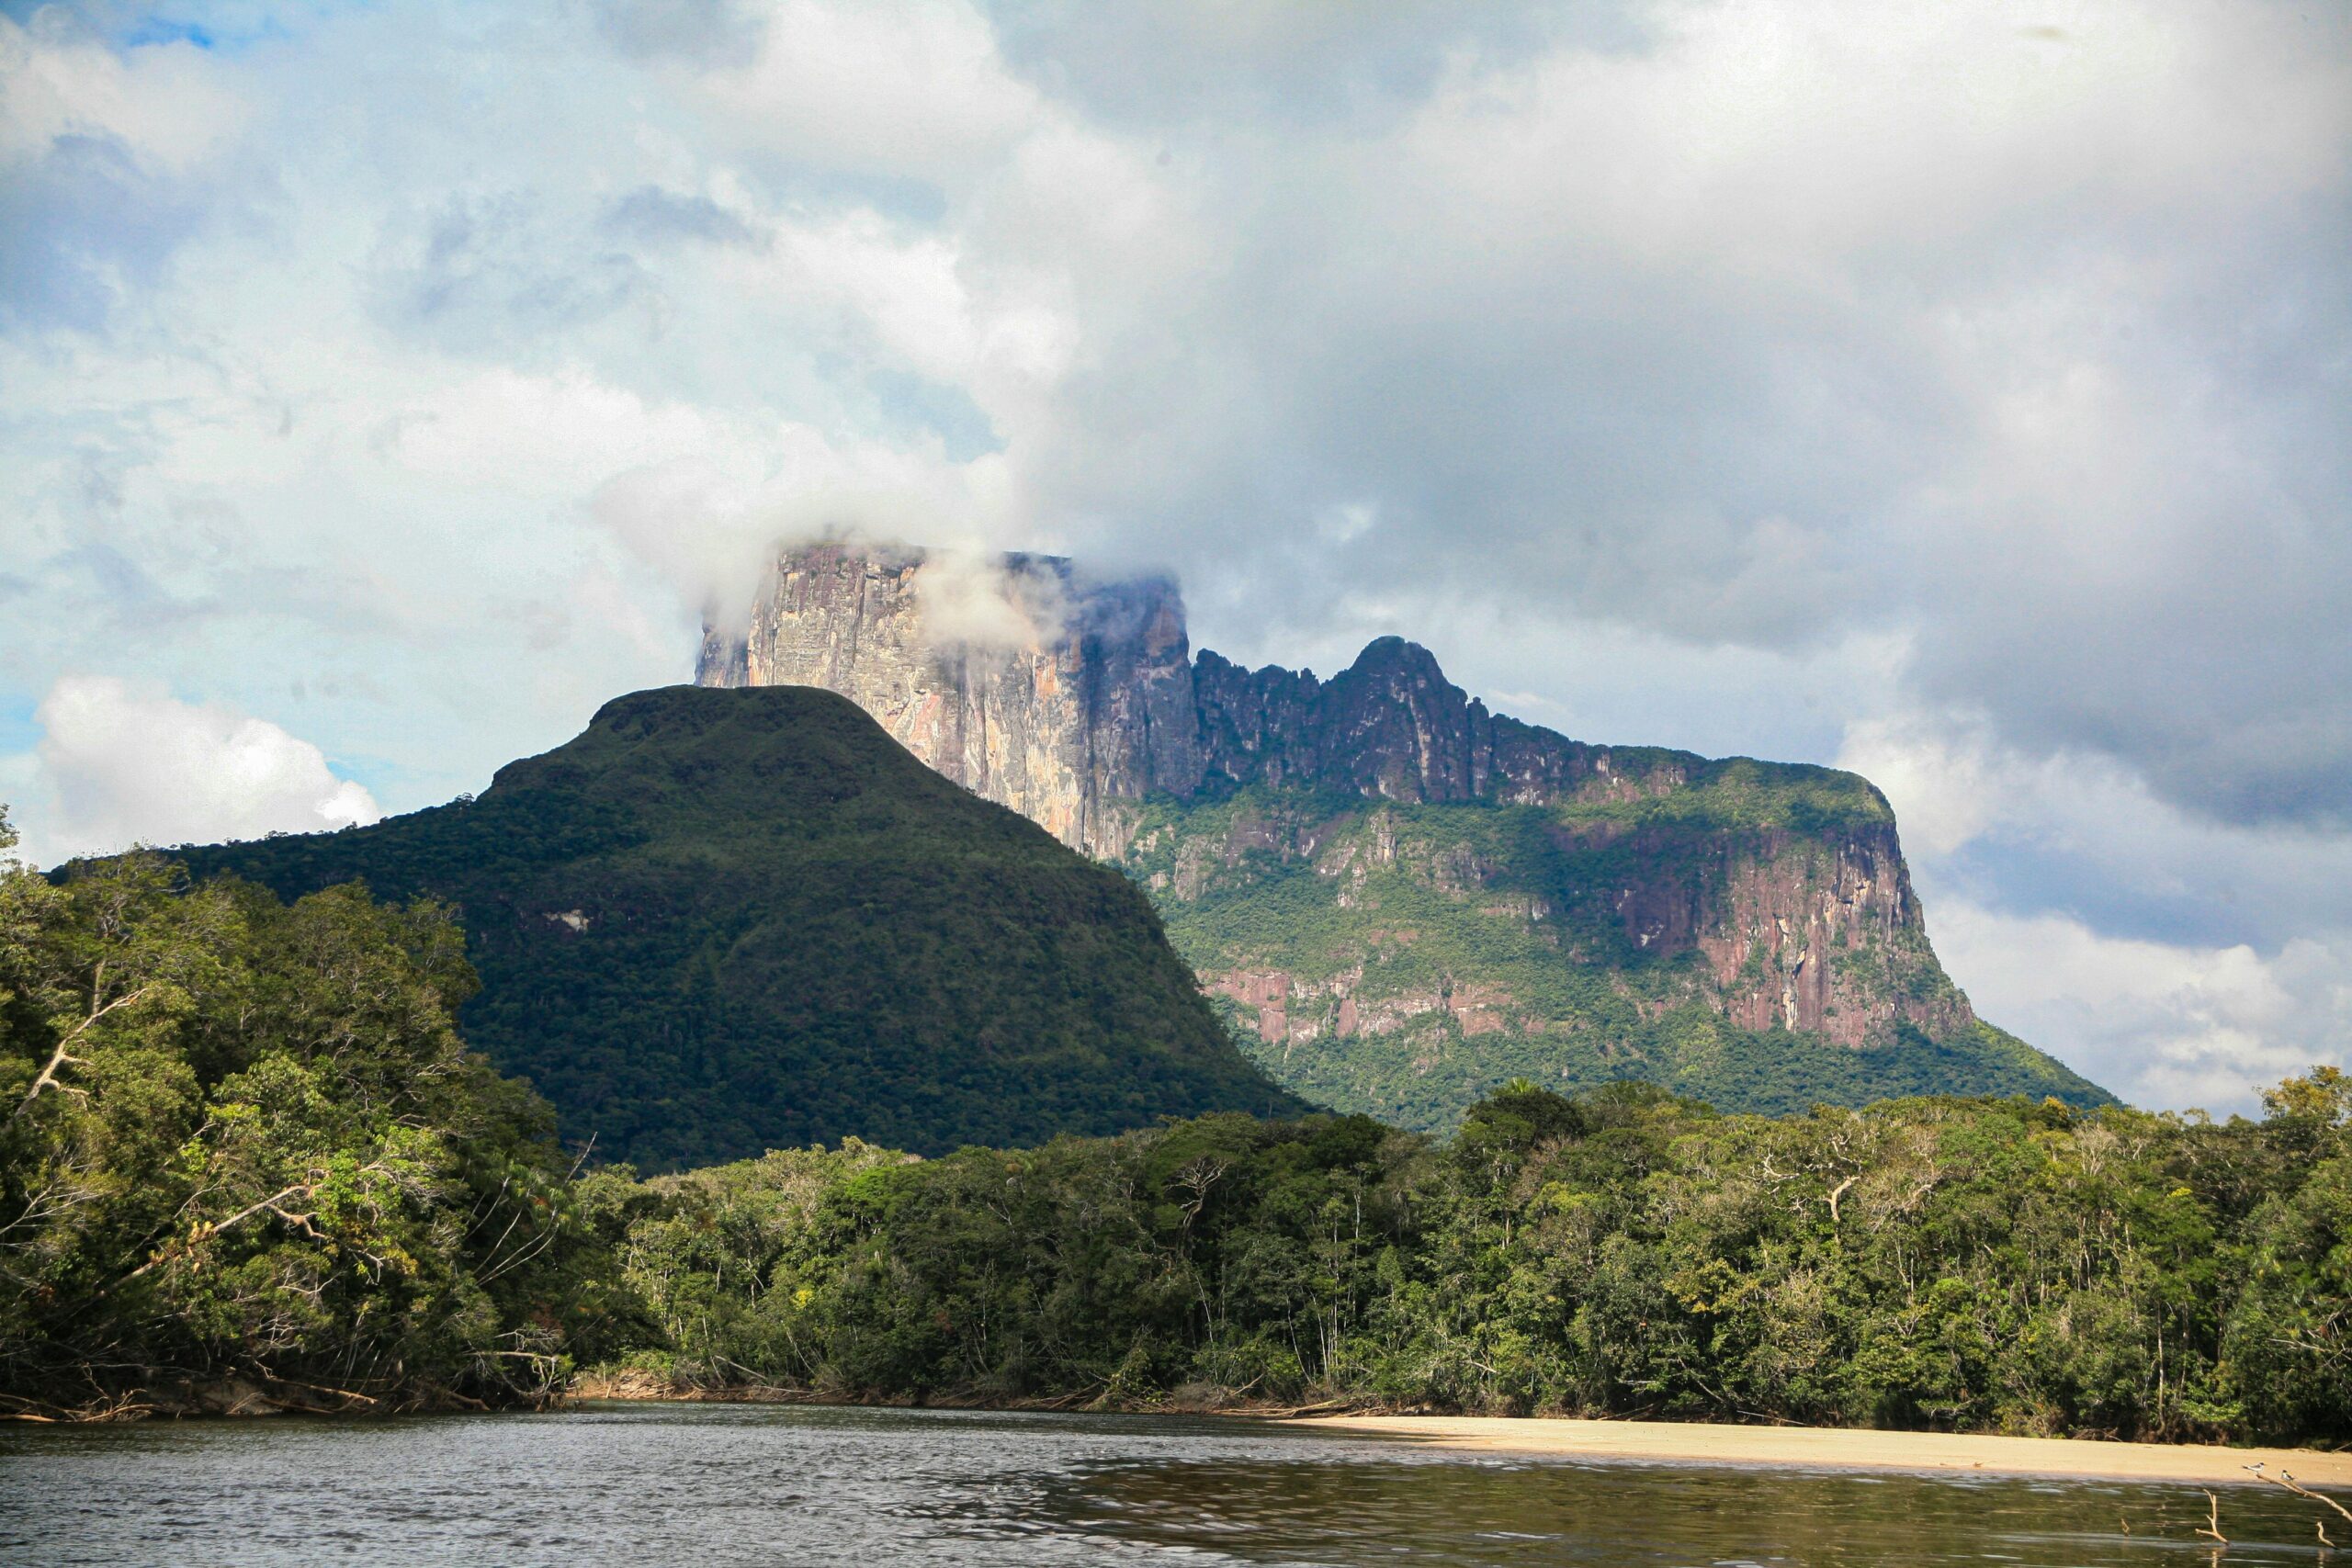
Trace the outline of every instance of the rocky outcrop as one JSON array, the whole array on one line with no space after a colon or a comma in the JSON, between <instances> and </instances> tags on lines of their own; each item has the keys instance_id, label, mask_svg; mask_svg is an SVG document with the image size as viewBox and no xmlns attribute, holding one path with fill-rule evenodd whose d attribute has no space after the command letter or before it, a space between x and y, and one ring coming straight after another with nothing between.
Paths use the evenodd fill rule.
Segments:
<instances>
[{"instance_id":1,"label":"rocky outcrop","mask_svg":"<svg viewBox=\"0 0 2352 1568\"><path fill-rule=\"evenodd\" d=\"M1728 1018L1742 1028L1812 1030L1840 1044L1858 1047L1881 1043L1890 1023L1908 1023L1931 1038L1942 1039L1971 1026L1975 1018L1964 996L1946 981L1929 946L1891 822L1816 839L1775 832L1762 835L1726 868L1713 920L1686 918L1684 942L1704 955Z\"/></svg>"},{"instance_id":2,"label":"rocky outcrop","mask_svg":"<svg viewBox=\"0 0 2352 1568\"><path fill-rule=\"evenodd\" d=\"M1308 671L1240 669L1210 650L1201 653L1194 668L1204 784L1209 787L1299 784L1403 802L1433 804L1480 801L1533 805L1571 797L1632 798L1670 790L1684 780L1690 757L1645 748L1626 757L1491 713L1448 681L1428 649L1392 636L1370 643L1348 670L1324 683Z\"/></svg>"},{"instance_id":3,"label":"rocky outcrop","mask_svg":"<svg viewBox=\"0 0 2352 1568\"><path fill-rule=\"evenodd\" d=\"M831 689L857 702L918 758L981 795L1022 812L1074 847L1108 859L1124 848L1136 801L1155 791L1189 795L1201 778L1193 676L1180 595L1166 578L1090 582L1060 558L1019 555L977 563L909 548L851 548L831 543L788 551L775 564L744 626L706 629L696 682L711 686L812 685Z\"/></svg>"}]
</instances>

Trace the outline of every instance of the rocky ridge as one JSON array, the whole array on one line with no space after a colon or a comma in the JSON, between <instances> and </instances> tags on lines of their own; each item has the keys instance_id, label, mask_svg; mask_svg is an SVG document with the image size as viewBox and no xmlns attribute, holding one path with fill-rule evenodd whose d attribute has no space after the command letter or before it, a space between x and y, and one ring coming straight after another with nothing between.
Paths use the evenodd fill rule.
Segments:
<instances>
[{"instance_id":1,"label":"rocky ridge","mask_svg":"<svg viewBox=\"0 0 2352 1568\"><path fill-rule=\"evenodd\" d=\"M1573 795L1628 799L1677 788L1697 758L1645 748L1623 756L1497 715L1448 682L1429 650L1396 637L1374 640L1350 669L1329 681L1276 667L1246 671L1207 649L1193 660L1179 588L1166 577L1091 581L1062 558L1013 554L989 565L985 587L1003 606L978 638L938 624L966 608L971 569L952 568L955 600L933 589L942 565L921 548L821 544L785 552L774 565L744 626L706 628L695 679L703 686L816 685L849 695L924 762L985 797L1020 811L1086 853L1115 860L1130 843L1142 800L1158 792L1186 799L1252 784L1332 788L1395 801L1541 804Z\"/></svg>"}]
</instances>

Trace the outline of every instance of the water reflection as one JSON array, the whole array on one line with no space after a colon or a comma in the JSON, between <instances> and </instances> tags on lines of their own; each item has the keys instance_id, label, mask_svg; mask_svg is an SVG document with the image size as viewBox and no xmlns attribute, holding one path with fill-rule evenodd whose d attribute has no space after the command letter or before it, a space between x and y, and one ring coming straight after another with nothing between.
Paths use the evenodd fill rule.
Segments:
<instances>
[{"instance_id":1,"label":"water reflection","mask_svg":"<svg viewBox=\"0 0 2352 1568\"><path fill-rule=\"evenodd\" d=\"M1916 1563L2118 1564L2194 1560L2205 1554L2191 1532L2206 1520L2206 1497L2197 1490L2093 1483L1924 1479L1611 1463L1395 1463L1213 1462L1108 1469L1062 1479L1046 1506L1073 1528L1125 1541L1170 1545L1214 1543L1223 1552L1250 1562L1365 1563L1401 1560L1449 1564ZM2230 1562L2308 1561L2311 1551L2289 1544L2297 1533L2316 1544L2311 1521L2257 1493L2230 1487L2222 1512L2234 1540Z\"/></svg>"},{"instance_id":2,"label":"water reflection","mask_svg":"<svg viewBox=\"0 0 2352 1568\"><path fill-rule=\"evenodd\" d=\"M342 1425L289 1421L0 1432L0 1562L47 1564L401 1562L701 1565L861 1562L1432 1564L2018 1564L2046 1568L2209 1562L2191 1533L2208 1506L2198 1489L2102 1483L1882 1477L1645 1464L1524 1462L1245 1422L720 1406L624 1406L546 1416L493 1416ZM2310 1504L2267 1489L2221 1488L2229 1564L2321 1562Z\"/></svg>"}]
</instances>

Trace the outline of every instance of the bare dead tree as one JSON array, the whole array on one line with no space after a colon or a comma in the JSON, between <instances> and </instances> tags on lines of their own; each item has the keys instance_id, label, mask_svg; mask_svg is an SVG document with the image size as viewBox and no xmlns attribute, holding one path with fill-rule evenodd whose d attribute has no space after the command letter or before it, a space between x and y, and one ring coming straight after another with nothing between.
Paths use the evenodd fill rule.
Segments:
<instances>
[{"instance_id":1,"label":"bare dead tree","mask_svg":"<svg viewBox=\"0 0 2352 1568\"><path fill-rule=\"evenodd\" d=\"M2336 1499L2306 1487L2295 1481L2290 1472L2282 1471L2275 1475L2267 1472L2263 1462L2257 1461L2243 1467L2258 1479L2278 1485L2296 1495L2324 1505L2352 1524L2352 1512ZM2319 1540L2324 1545L2335 1546L2325 1532L2324 1520L2318 1522Z\"/></svg>"},{"instance_id":2,"label":"bare dead tree","mask_svg":"<svg viewBox=\"0 0 2352 1568\"><path fill-rule=\"evenodd\" d=\"M100 993L94 988L92 1010L58 1041L49 1060L8 1117L10 1125L25 1113L46 1089L85 1095L86 1091L62 1082L57 1075L63 1066L82 1065L82 1059L69 1055L71 1047L97 1022L119 1009L133 1005L149 996L156 987L145 985L103 1003L96 998ZM103 962L98 968L102 977ZM103 985L102 978L93 986Z\"/></svg>"}]
</instances>

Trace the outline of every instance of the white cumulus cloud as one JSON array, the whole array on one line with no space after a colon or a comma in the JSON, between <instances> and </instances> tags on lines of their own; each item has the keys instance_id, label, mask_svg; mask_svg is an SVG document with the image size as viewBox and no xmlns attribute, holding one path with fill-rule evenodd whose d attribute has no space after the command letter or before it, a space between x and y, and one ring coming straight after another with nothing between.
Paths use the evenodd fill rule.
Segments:
<instances>
[{"instance_id":1,"label":"white cumulus cloud","mask_svg":"<svg viewBox=\"0 0 2352 1568\"><path fill-rule=\"evenodd\" d=\"M123 56L76 34L62 10L43 8L28 27L0 16L0 160L16 161L40 156L61 139L76 136L112 139L136 156L175 170L185 169L217 152L244 121L244 106L219 81L201 50L186 43L168 43Z\"/></svg>"},{"instance_id":2,"label":"white cumulus cloud","mask_svg":"<svg viewBox=\"0 0 2352 1568\"><path fill-rule=\"evenodd\" d=\"M306 832L373 822L382 814L368 788L335 774L320 749L270 722L217 705L193 705L113 677L77 675L59 679L35 714L43 732L34 788L46 790L51 803L40 842L25 846L36 863L119 850L134 842L163 844L253 838L273 831Z\"/></svg>"},{"instance_id":3,"label":"white cumulus cloud","mask_svg":"<svg viewBox=\"0 0 2352 1568\"><path fill-rule=\"evenodd\" d=\"M2248 826L2203 820L2171 805L2110 759L2080 751L2035 758L2000 742L1981 715L1910 711L1849 725L1838 761L1873 779L1895 807L1938 953L1981 1014L2032 1042L2132 1102L2159 1107L2200 1106L2218 1114L2255 1111L2258 1089L2318 1063L2344 1064L2352 1043L2352 925L2342 893L2352 877L2352 848L2341 836L2283 825Z\"/></svg>"},{"instance_id":4,"label":"white cumulus cloud","mask_svg":"<svg viewBox=\"0 0 2352 1568\"><path fill-rule=\"evenodd\" d=\"M1463 684L1586 739L1859 765L1896 799L1935 934L1986 1013L2137 1096L2208 1095L2199 1069L2134 1077L2107 1032L2137 1017L2151 1042L2246 1036L2262 1072L2311 1044L2352 943L2351 456L2352 8L2278 1L1579 0L1328 6L887 0L385 0L367 6L232 6L197 35L138 4L0 6L0 788L34 853L317 822L334 774L234 808L115 774L34 721L98 670L207 702L217 751L242 715L275 715L405 810L481 786L499 763L560 743L613 694L686 677L702 614L746 601L778 535L843 534L1181 572L1196 647L1332 671L1377 632L1429 642ZM2056 1005L2057 951L2096 1010Z\"/></svg>"},{"instance_id":5,"label":"white cumulus cloud","mask_svg":"<svg viewBox=\"0 0 2352 1568\"><path fill-rule=\"evenodd\" d=\"M2323 1062L2341 1064L2352 1032L2352 942L2294 938L2267 957L2246 944L2204 946L2105 937L2065 915L2007 916L1949 899L1929 910L1939 954L1966 985L1978 1010L2013 1032L2061 1055L2068 1064L2132 1103L2159 1107L2198 1107L2218 1114L2256 1113L2259 1089Z\"/></svg>"}]
</instances>

